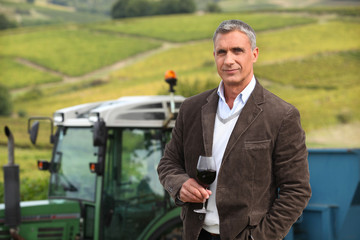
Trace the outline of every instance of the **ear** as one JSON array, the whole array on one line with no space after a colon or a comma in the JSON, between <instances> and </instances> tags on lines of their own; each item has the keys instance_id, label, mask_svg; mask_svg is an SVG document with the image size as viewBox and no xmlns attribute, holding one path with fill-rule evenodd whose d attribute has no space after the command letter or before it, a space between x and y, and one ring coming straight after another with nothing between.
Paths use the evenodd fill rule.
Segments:
<instances>
[{"instance_id":1,"label":"ear","mask_svg":"<svg viewBox=\"0 0 360 240\"><path fill-rule=\"evenodd\" d=\"M257 46L252 52L253 58L253 63L255 63L257 61L259 53L259 50Z\"/></svg>"}]
</instances>

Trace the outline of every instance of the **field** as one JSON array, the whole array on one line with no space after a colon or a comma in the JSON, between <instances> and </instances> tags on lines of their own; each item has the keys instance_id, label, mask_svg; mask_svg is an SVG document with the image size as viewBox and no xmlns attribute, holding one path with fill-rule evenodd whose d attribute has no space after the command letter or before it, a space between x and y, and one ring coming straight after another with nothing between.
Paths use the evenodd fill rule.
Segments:
<instances>
[{"instance_id":1,"label":"field","mask_svg":"<svg viewBox=\"0 0 360 240\"><path fill-rule=\"evenodd\" d=\"M66 75L73 76L78 76L110 64L141 52L143 52L159 46L159 43L154 42L133 37L121 37L104 33L93 32L70 25L64 28L56 28L50 29L46 28L36 29L32 32L27 32L15 31L2 35L0 39L0 45L8 47L1 50L1 55L7 57L19 57L41 66ZM13 83L17 81L16 79L10 79Z\"/></svg>"},{"instance_id":2,"label":"field","mask_svg":"<svg viewBox=\"0 0 360 240\"><path fill-rule=\"evenodd\" d=\"M49 174L35 171L35 159L50 159L50 150L48 125L41 125L37 148L30 145L27 132L27 116L51 116L56 109L83 103L112 99L127 95L141 95L166 94L168 88L163 79L164 72L169 69L175 70L178 76L177 94L189 96L211 87L216 87L219 81L213 60L212 49L212 36L214 28L225 18L240 18L250 23L256 29L260 56L255 66L255 73L261 83L268 89L296 106L300 111L302 118L302 124L307 134L307 143L309 147L340 147L345 148L360 147L359 69L360 55L360 20L359 15L343 17L344 8L336 12L333 7L328 13L326 8L322 8L322 14L317 14L310 10L270 11L261 14L246 12L236 13L180 15L139 18L88 24L66 24L50 26L20 28L0 32L0 45L5 47L0 49L0 69L6 69L0 72L0 83L5 85L10 89L14 106L13 116L0 118L0 127L9 126L14 133L16 146L15 159L20 164L22 181L33 179L46 179ZM6 164L6 137L0 134L0 165ZM34 198L25 194L22 199Z\"/></svg>"},{"instance_id":3,"label":"field","mask_svg":"<svg viewBox=\"0 0 360 240\"><path fill-rule=\"evenodd\" d=\"M0 59L0 69L5 69L7 70L0 73L0 79L3 79L2 83L10 89L14 89L39 84L54 82L59 82L63 79L59 76L53 75L47 72L42 71L34 69L19 62L19 59L12 57L3 55Z\"/></svg>"},{"instance_id":4,"label":"field","mask_svg":"<svg viewBox=\"0 0 360 240\"><path fill-rule=\"evenodd\" d=\"M174 42L182 42L194 40L209 39L211 38L215 27L222 21L226 19L240 19L252 25L257 31L261 31L269 29L274 29L314 22L315 20L309 17L303 17L288 15L264 14L230 13L225 14L188 15L187 15L162 16L132 19L121 21L115 21L108 24L101 24L92 26L96 29L107 30L107 31L125 33L138 36L144 36Z\"/></svg>"}]
</instances>

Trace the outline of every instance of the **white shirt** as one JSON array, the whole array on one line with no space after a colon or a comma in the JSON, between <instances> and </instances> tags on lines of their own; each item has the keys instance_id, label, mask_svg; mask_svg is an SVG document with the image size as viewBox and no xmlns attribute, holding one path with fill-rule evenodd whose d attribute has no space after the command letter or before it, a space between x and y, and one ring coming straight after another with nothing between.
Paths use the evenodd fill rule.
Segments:
<instances>
[{"instance_id":1,"label":"white shirt","mask_svg":"<svg viewBox=\"0 0 360 240\"><path fill-rule=\"evenodd\" d=\"M203 228L207 231L211 233L220 234L219 223L219 217L216 204L216 191L218 175L220 170L223 156L225 150L229 139L235 125L239 116L241 111L249 98L252 92L255 87L256 83L254 75L252 79L246 87L236 98L233 105L232 109L228 106L225 100L224 93L224 86L222 80L220 83L218 89L218 93L219 97L218 106L215 122L214 131L213 141L212 154L216 162L217 174L215 181L210 185L210 189L212 192L208 200L207 209L212 211L206 214Z\"/></svg>"}]
</instances>

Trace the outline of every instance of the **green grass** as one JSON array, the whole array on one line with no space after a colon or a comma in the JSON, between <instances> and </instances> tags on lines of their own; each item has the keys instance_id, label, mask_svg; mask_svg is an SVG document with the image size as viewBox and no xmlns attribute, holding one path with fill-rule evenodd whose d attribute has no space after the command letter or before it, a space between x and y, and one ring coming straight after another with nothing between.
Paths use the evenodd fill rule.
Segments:
<instances>
[{"instance_id":1,"label":"green grass","mask_svg":"<svg viewBox=\"0 0 360 240\"><path fill-rule=\"evenodd\" d=\"M312 23L316 20L310 17L303 17L287 15L263 14L227 13L229 14L216 14L194 15L177 15L135 18L122 20L99 24L92 26L96 29L141 36L149 37L174 42L182 42L194 40L207 39L212 38L212 35L215 29L223 20L232 19L240 19L252 25L255 30L260 32L269 29L275 29L295 25Z\"/></svg>"},{"instance_id":2,"label":"green grass","mask_svg":"<svg viewBox=\"0 0 360 240\"><path fill-rule=\"evenodd\" d=\"M4 132L4 127L7 126L9 127L14 137L14 141L17 147L22 149L31 148L34 150L33 146L30 142L28 131L28 118L18 118L0 117L0 146L3 146L7 145L7 138ZM36 148L43 149L48 149L52 147L50 143L50 123L45 121L40 123L39 134L37 139L37 143ZM51 114L46 114L45 116L51 117ZM37 115L29 115L32 116L39 116ZM47 104L42 104L45 105ZM3 160L5 159L0 159Z\"/></svg>"},{"instance_id":3,"label":"green grass","mask_svg":"<svg viewBox=\"0 0 360 240\"><path fill-rule=\"evenodd\" d=\"M286 86L278 84L270 84L260 78L260 82L268 84L267 88L274 93L297 107L301 114L302 124L306 132L310 132L314 130L337 125L360 121L360 111L358 107L358 97L360 92L360 88L357 86L350 88L344 88L328 90L329 89L317 89L295 88L291 86ZM319 79L321 82L323 79Z\"/></svg>"},{"instance_id":4,"label":"green grass","mask_svg":"<svg viewBox=\"0 0 360 240\"><path fill-rule=\"evenodd\" d=\"M354 2L351 4L350 2L348 6L320 6L308 7L304 9L300 9L296 8L292 9L286 9L281 11L292 12L308 12L312 14L319 14L317 15L326 14L336 14L340 16L352 16L350 17L360 16L360 10L359 3Z\"/></svg>"},{"instance_id":5,"label":"green grass","mask_svg":"<svg viewBox=\"0 0 360 240\"><path fill-rule=\"evenodd\" d=\"M2 34L0 40L0 45L8 47L0 49L0 55L10 57L22 57L47 68L73 76L81 75L111 64L141 52L159 47L160 43L131 37L120 37L115 35L92 32L83 29L76 26L70 26L66 28L59 28L47 29L46 31L22 32L10 34Z\"/></svg>"},{"instance_id":6,"label":"green grass","mask_svg":"<svg viewBox=\"0 0 360 240\"><path fill-rule=\"evenodd\" d=\"M21 178L29 178L33 177L40 178L47 178L49 175L49 173L44 171L38 171L37 166L37 160L50 160L51 156L51 150L47 149L41 149L43 150L31 148L28 149L24 148L15 148L14 154L15 164L19 165ZM8 163L8 156L7 147L3 146L0 146L0 165L3 166ZM3 171L0 171L0 179L3 180ZM21 161L18 160L21 159Z\"/></svg>"},{"instance_id":7,"label":"green grass","mask_svg":"<svg viewBox=\"0 0 360 240\"><path fill-rule=\"evenodd\" d=\"M44 22L47 24L52 23L87 23L103 21L109 20L110 17L105 15L89 13L85 12L70 12L54 10L48 8L40 7L35 7L35 8L39 13L45 15L48 19L52 19L48 22ZM31 25L35 25L35 21L33 21L24 22L24 26ZM36 21L39 22L39 20Z\"/></svg>"},{"instance_id":8,"label":"green grass","mask_svg":"<svg viewBox=\"0 0 360 240\"><path fill-rule=\"evenodd\" d=\"M208 40L197 43L189 44L172 48L166 51L150 57L144 61L141 61L121 70L115 72L112 76L117 79L121 79L126 78L130 80L135 79L150 79L157 78L161 81L166 70L172 69L180 74L178 78L181 78L183 73L197 69L200 69L207 65L214 66L212 50L212 40ZM143 71L135 71L140 68Z\"/></svg>"},{"instance_id":9,"label":"green grass","mask_svg":"<svg viewBox=\"0 0 360 240\"><path fill-rule=\"evenodd\" d=\"M39 171L37 168L37 160L50 160L51 154L51 150L49 149L41 150L32 148L28 149L16 148L14 154L15 164L19 166L20 188L20 195L21 201L32 200L36 200L45 199L47 196L48 184L48 180L50 175L48 171ZM3 166L7 164L8 155L6 147L0 145L0 165ZM4 196L3 175L3 171L0 171L0 202L3 202Z\"/></svg>"},{"instance_id":10,"label":"green grass","mask_svg":"<svg viewBox=\"0 0 360 240\"><path fill-rule=\"evenodd\" d=\"M287 61L283 63L278 63L266 65L260 65L255 67L255 70L258 76L284 85L290 85L297 88L332 89L350 88L357 85L360 81L360 77L358 71L360 64L360 51L352 51L348 52L343 52L330 54L322 54L299 60Z\"/></svg>"},{"instance_id":11,"label":"green grass","mask_svg":"<svg viewBox=\"0 0 360 240\"><path fill-rule=\"evenodd\" d=\"M259 63L264 63L278 61L282 61L287 59L307 57L316 54L337 51L346 51L360 48L360 23L355 21L351 22L344 21L344 22L335 21L329 22L297 27L284 30L258 34L258 44L260 51Z\"/></svg>"},{"instance_id":12,"label":"green grass","mask_svg":"<svg viewBox=\"0 0 360 240\"><path fill-rule=\"evenodd\" d=\"M30 67L17 62L15 58L7 57L0 57L0 69L6 69L6 71L0 71L0 83L4 85L10 89L14 89L24 87L33 86L39 84L54 82L57 82L63 80L59 77Z\"/></svg>"}]
</instances>

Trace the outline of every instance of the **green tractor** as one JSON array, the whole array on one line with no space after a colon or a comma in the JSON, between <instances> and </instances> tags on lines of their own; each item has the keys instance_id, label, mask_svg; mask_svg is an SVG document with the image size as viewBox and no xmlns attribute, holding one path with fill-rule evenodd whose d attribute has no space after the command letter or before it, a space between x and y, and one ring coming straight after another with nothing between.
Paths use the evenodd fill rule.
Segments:
<instances>
[{"instance_id":1,"label":"green tractor","mask_svg":"<svg viewBox=\"0 0 360 240\"><path fill-rule=\"evenodd\" d=\"M54 144L51 161L38 160L38 169L50 172L48 199L39 201L19 202L19 169L13 159L13 139L10 129L6 128L5 132L9 139L9 164L4 167L5 204L0 204L0 239L53 240L78 240L119 239L123 240L146 239L181 239L181 229L180 210L160 184L157 174L157 166L166 144L170 138L178 110L185 97L173 95L173 87L176 83L176 79L166 79L170 86L170 96L123 97L116 100L84 104L58 110L50 120L51 127L56 126L56 133L51 136L51 140ZM47 118L29 118L29 130L31 141L35 144L40 121Z\"/></svg>"}]
</instances>

